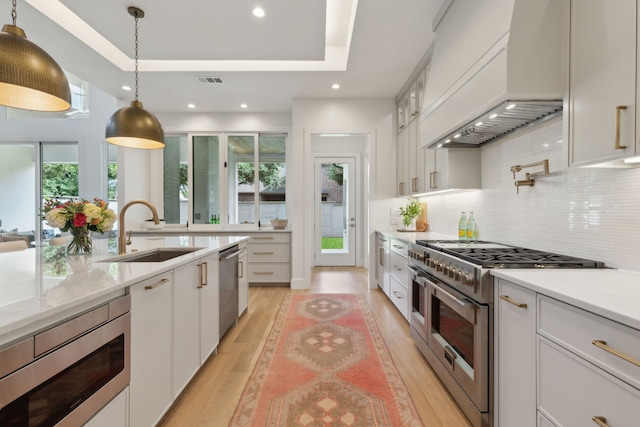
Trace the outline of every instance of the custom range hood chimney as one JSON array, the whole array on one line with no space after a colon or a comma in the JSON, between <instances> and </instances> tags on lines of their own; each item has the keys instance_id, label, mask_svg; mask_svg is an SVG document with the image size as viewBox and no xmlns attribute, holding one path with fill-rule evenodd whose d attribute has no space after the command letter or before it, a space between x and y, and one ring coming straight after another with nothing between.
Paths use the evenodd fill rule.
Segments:
<instances>
[{"instance_id":1,"label":"custom range hood chimney","mask_svg":"<svg viewBox=\"0 0 640 427\"><path fill-rule=\"evenodd\" d=\"M434 23L436 34L430 72L425 93L420 130L421 147L437 148L460 147L473 147L544 120L552 118L562 113L563 78L562 45L563 2L552 0L455 0L446 2L440 20Z\"/></svg>"}]
</instances>

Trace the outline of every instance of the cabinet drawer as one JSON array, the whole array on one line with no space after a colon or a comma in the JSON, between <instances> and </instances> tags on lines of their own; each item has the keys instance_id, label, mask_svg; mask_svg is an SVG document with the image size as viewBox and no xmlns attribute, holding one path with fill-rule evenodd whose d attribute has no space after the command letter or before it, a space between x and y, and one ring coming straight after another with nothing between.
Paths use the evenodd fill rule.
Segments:
<instances>
[{"instance_id":1,"label":"cabinet drawer","mask_svg":"<svg viewBox=\"0 0 640 427\"><path fill-rule=\"evenodd\" d=\"M391 238L381 233L376 233L376 243L386 249L389 249L390 247Z\"/></svg>"},{"instance_id":2,"label":"cabinet drawer","mask_svg":"<svg viewBox=\"0 0 640 427\"><path fill-rule=\"evenodd\" d=\"M398 239L392 238L391 237L390 247L391 251L392 251L406 258L408 258L408 254L409 244L406 242Z\"/></svg>"},{"instance_id":3,"label":"cabinet drawer","mask_svg":"<svg viewBox=\"0 0 640 427\"><path fill-rule=\"evenodd\" d=\"M290 263L248 263L248 278L249 282L290 282Z\"/></svg>"},{"instance_id":4,"label":"cabinet drawer","mask_svg":"<svg viewBox=\"0 0 640 427\"><path fill-rule=\"evenodd\" d=\"M538 410L559 426L569 427L578 426L596 426L592 419L594 417L604 417L608 426L636 426L640 417L640 392L627 384L544 338L539 336L538 341L539 378L538 399Z\"/></svg>"},{"instance_id":5,"label":"cabinet drawer","mask_svg":"<svg viewBox=\"0 0 640 427\"><path fill-rule=\"evenodd\" d=\"M393 277L391 277L390 282L390 287L389 298L399 310L404 317L408 319L408 311L409 307L408 298L408 293L407 288Z\"/></svg>"},{"instance_id":6,"label":"cabinet drawer","mask_svg":"<svg viewBox=\"0 0 640 427\"><path fill-rule=\"evenodd\" d=\"M267 233L251 234L250 237L249 243L260 243L281 242L290 242L290 233L286 232L282 233Z\"/></svg>"},{"instance_id":7,"label":"cabinet drawer","mask_svg":"<svg viewBox=\"0 0 640 427\"><path fill-rule=\"evenodd\" d=\"M408 288L409 279L407 266L408 264L408 260L394 252L390 252L389 261L389 266L391 275L395 277L405 288Z\"/></svg>"},{"instance_id":8,"label":"cabinet drawer","mask_svg":"<svg viewBox=\"0 0 640 427\"><path fill-rule=\"evenodd\" d=\"M248 259L249 263L260 262L290 262L290 244L278 243L280 244L251 244L249 247Z\"/></svg>"},{"instance_id":9,"label":"cabinet drawer","mask_svg":"<svg viewBox=\"0 0 640 427\"><path fill-rule=\"evenodd\" d=\"M621 352L640 362L640 331L545 296L539 295L539 309L538 332L542 335L570 350L635 387L640 389L640 367L604 349L593 344L595 340L605 342L609 349Z\"/></svg>"}]
</instances>

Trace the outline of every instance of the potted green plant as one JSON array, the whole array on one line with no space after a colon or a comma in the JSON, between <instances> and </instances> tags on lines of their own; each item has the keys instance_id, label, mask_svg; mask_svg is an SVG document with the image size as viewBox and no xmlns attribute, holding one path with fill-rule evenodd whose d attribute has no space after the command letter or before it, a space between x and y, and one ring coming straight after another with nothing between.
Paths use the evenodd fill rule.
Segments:
<instances>
[{"instance_id":1,"label":"potted green plant","mask_svg":"<svg viewBox=\"0 0 640 427\"><path fill-rule=\"evenodd\" d=\"M399 208L400 213L403 218L403 224L405 229L409 229L410 226L415 223L415 219L419 216L422 210L422 206L418 200L413 198L409 198L409 201L406 206ZM415 225L414 225L412 229L415 229Z\"/></svg>"}]
</instances>

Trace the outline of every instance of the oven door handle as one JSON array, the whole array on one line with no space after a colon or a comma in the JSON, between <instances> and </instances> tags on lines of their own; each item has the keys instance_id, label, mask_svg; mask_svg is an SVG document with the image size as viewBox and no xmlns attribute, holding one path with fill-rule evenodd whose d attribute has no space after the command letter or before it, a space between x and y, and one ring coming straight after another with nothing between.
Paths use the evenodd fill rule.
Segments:
<instances>
[{"instance_id":1,"label":"oven door handle","mask_svg":"<svg viewBox=\"0 0 640 427\"><path fill-rule=\"evenodd\" d=\"M475 325L477 321L476 316L477 306L471 301L460 299L448 291L445 290L431 281L430 284L432 289L431 293L436 295L436 297L442 300L450 307L466 319ZM460 306L457 309L455 305L456 304Z\"/></svg>"},{"instance_id":2,"label":"oven door handle","mask_svg":"<svg viewBox=\"0 0 640 427\"><path fill-rule=\"evenodd\" d=\"M411 266L412 265L408 265L407 268L412 276L412 280L416 281L421 287L426 288L425 273L416 268Z\"/></svg>"}]
</instances>

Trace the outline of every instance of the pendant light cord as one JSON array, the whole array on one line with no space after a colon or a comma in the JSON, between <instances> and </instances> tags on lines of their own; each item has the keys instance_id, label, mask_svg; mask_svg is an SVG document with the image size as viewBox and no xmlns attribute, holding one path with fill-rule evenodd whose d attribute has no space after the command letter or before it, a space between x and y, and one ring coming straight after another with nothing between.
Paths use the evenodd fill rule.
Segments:
<instances>
[{"instance_id":1,"label":"pendant light cord","mask_svg":"<svg viewBox=\"0 0 640 427\"><path fill-rule=\"evenodd\" d=\"M138 77L138 12L136 11L134 16L135 18L135 101L138 101L138 92L139 88Z\"/></svg>"},{"instance_id":2,"label":"pendant light cord","mask_svg":"<svg viewBox=\"0 0 640 427\"><path fill-rule=\"evenodd\" d=\"M13 22L13 26L17 26L17 14L16 10L17 6L16 0L12 0L12 14L11 14Z\"/></svg>"}]
</instances>

